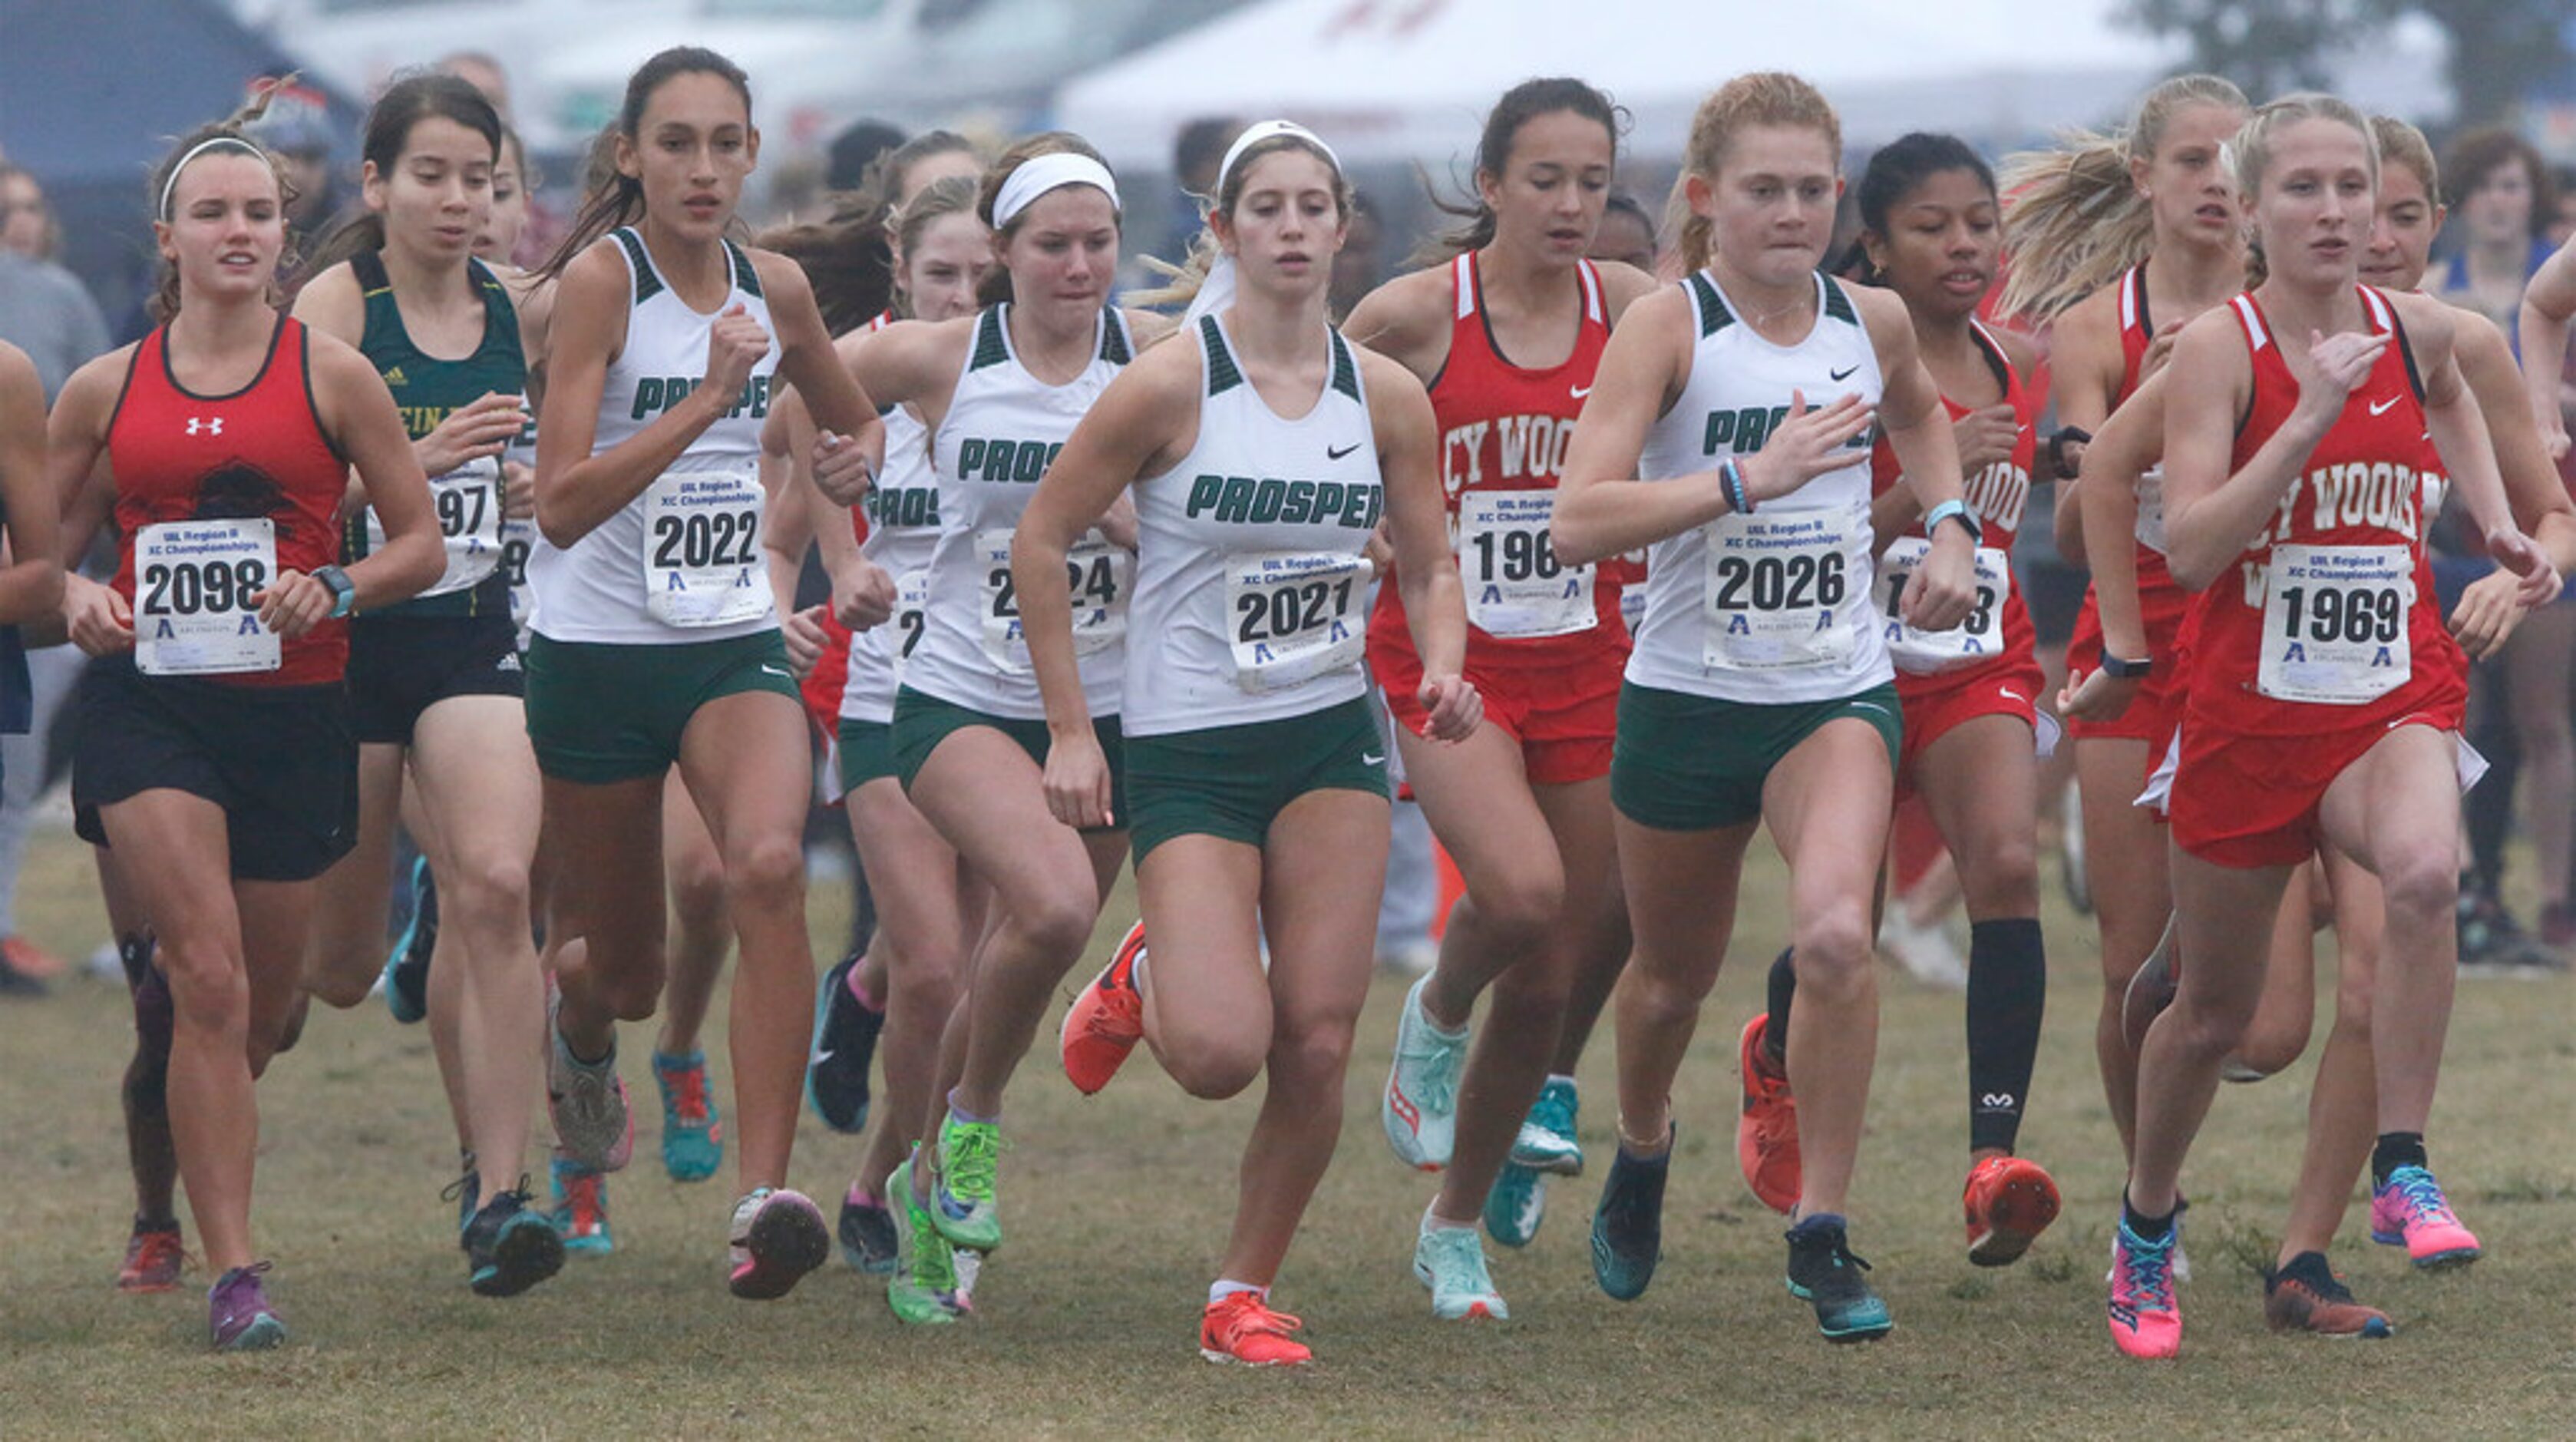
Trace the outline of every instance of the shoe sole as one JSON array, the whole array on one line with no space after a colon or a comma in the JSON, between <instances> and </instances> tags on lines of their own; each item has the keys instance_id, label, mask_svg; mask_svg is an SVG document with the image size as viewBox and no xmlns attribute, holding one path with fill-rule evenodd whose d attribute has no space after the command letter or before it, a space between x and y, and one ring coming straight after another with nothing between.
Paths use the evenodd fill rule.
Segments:
<instances>
[{"instance_id":1,"label":"shoe sole","mask_svg":"<svg viewBox=\"0 0 2576 1442\"><path fill-rule=\"evenodd\" d=\"M277 1348L286 1340L287 1334L284 1324L272 1314L261 1314L230 1340L221 1344L217 1350L232 1352L259 1351Z\"/></svg>"},{"instance_id":2,"label":"shoe sole","mask_svg":"<svg viewBox=\"0 0 2576 1442\"><path fill-rule=\"evenodd\" d=\"M1596 1283L1606 1295L1617 1301L1628 1302L1641 1298L1650 1287L1655 1270L1660 1261L1659 1248L1657 1255L1647 1261L1636 1275L1616 1283L1607 1268L1620 1260L1615 1251L1596 1228L1592 1236L1593 1271Z\"/></svg>"},{"instance_id":3,"label":"shoe sole","mask_svg":"<svg viewBox=\"0 0 2576 1442\"><path fill-rule=\"evenodd\" d=\"M517 1296L559 1273L565 1259L565 1242L548 1221L531 1213L523 1213L529 1220L525 1224L506 1226L495 1243L493 1264L470 1278L470 1289L480 1296L499 1298Z\"/></svg>"},{"instance_id":4,"label":"shoe sole","mask_svg":"<svg viewBox=\"0 0 2576 1442\"><path fill-rule=\"evenodd\" d=\"M151 1295L173 1292L179 1290L178 1281L130 1282L120 1279L116 1288L119 1293L125 1295Z\"/></svg>"},{"instance_id":5,"label":"shoe sole","mask_svg":"<svg viewBox=\"0 0 2576 1442\"><path fill-rule=\"evenodd\" d=\"M2061 1202L2054 1190L2033 1179L2023 1178L1999 1188L1988 1214L1989 1229L1971 1242L1967 1256L1972 1265L1996 1268L2017 1262L2059 1214Z\"/></svg>"},{"instance_id":6,"label":"shoe sole","mask_svg":"<svg viewBox=\"0 0 2576 1442\"><path fill-rule=\"evenodd\" d=\"M2345 1331L2323 1329L2311 1325L2304 1319L2275 1318L2267 1314L2267 1327L2276 1334L2298 1334L2330 1341L2379 1340L2394 1336L2394 1327L2384 1318L2374 1318L2358 1329Z\"/></svg>"},{"instance_id":7,"label":"shoe sole","mask_svg":"<svg viewBox=\"0 0 2576 1442\"><path fill-rule=\"evenodd\" d=\"M1480 1298L1469 1303L1462 1311L1454 1312L1442 1310L1437 1300L1435 1288L1434 1311L1437 1318L1448 1321L1507 1320L1509 1316L1508 1309L1499 1295L1494 1295L1490 1301ZM1417 1261L1412 1268L1417 1279L1425 1288L1434 1288L1434 1279L1426 1267Z\"/></svg>"},{"instance_id":8,"label":"shoe sole","mask_svg":"<svg viewBox=\"0 0 2576 1442\"><path fill-rule=\"evenodd\" d=\"M1516 1146L1507 1157L1511 1164L1551 1175L1571 1178L1581 1176L1583 1168L1583 1158L1579 1149L1568 1152L1525 1152Z\"/></svg>"},{"instance_id":9,"label":"shoe sole","mask_svg":"<svg viewBox=\"0 0 2576 1442\"><path fill-rule=\"evenodd\" d=\"M798 1206L791 1203L765 1205L756 1212L743 1244L753 1260L729 1280L732 1295L747 1300L774 1300L785 1296L807 1275L821 1267L829 1258L833 1244L830 1232L812 1205Z\"/></svg>"},{"instance_id":10,"label":"shoe sole","mask_svg":"<svg viewBox=\"0 0 2576 1442\"><path fill-rule=\"evenodd\" d=\"M1876 1341L1891 1333L1896 1327L1891 1317L1878 1322L1837 1328L1819 1316L1818 1321L1819 1332L1826 1340L1836 1343L1859 1343ZM1785 1286L1792 1297L1812 1305L1814 1299L1811 1291L1789 1280Z\"/></svg>"},{"instance_id":11,"label":"shoe sole","mask_svg":"<svg viewBox=\"0 0 2576 1442\"><path fill-rule=\"evenodd\" d=\"M1239 1357L1230 1353L1204 1347L1198 1349L1203 1360L1222 1365L1236 1365L1258 1368L1301 1367L1311 1365L1311 1359L1258 1362Z\"/></svg>"}]
</instances>

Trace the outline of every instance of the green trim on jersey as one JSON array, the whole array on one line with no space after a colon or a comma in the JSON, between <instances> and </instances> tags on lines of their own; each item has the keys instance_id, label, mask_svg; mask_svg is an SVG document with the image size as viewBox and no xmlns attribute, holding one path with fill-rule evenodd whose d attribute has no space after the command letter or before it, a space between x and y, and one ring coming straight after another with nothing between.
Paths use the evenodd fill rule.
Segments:
<instances>
[{"instance_id":1,"label":"green trim on jersey","mask_svg":"<svg viewBox=\"0 0 2576 1442\"><path fill-rule=\"evenodd\" d=\"M1355 356L1338 330L1330 331L1333 355L1332 387L1353 399L1364 401Z\"/></svg>"},{"instance_id":2,"label":"green trim on jersey","mask_svg":"<svg viewBox=\"0 0 2576 1442\"><path fill-rule=\"evenodd\" d=\"M359 350L385 379L411 439L417 441L431 433L449 414L488 393L519 395L526 391L527 371L515 309L506 287L480 259L468 258L468 273L486 308L483 337L474 354L460 361L427 356L410 337L379 251L362 251L350 258L351 270L364 295L364 322ZM381 616L422 617L508 614L508 580L497 571L472 587L437 596L412 599L370 614ZM367 513L361 508L342 524L343 557L351 563L369 554Z\"/></svg>"},{"instance_id":3,"label":"green trim on jersey","mask_svg":"<svg viewBox=\"0 0 2576 1442\"><path fill-rule=\"evenodd\" d=\"M1704 273L1695 271L1687 278L1695 302L1700 338L1706 339L1733 322L1734 318L1717 289Z\"/></svg>"},{"instance_id":4,"label":"green trim on jersey","mask_svg":"<svg viewBox=\"0 0 2576 1442\"><path fill-rule=\"evenodd\" d=\"M1113 309L1104 310L1103 321L1104 332L1100 358L1122 367L1132 361L1132 355L1123 315Z\"/></svg>"},{"instance_id":5,"label":"green trim on jersey","mask_svg":"<svg viewBox=\"0 0 2576 1442\"><path fill-rule=\"evenodd\" d=\"M620 227L612 235L627 253L633 285L632 304L639 305L665 288L639 235L630 228Z\"/></svg>"},{"instance_id":6,"label":"green trim on jersey","mask_svg":"<svg viewBox=\"0 0 2576 1442\"><path fill-rule=\"evenodd\" d=\"M1204 314L1199 319L1202 342L1207 361L1208 395L1212 397L1223 394L1242 382L1243 378L1224 341L1221 327L1214 314Z\"/></svg>"},{"instance_id":7,"label":"green trim on jersey","mask_svg":"<svg viewBox=\"0 0 2576 1442\"><path fill-rule=\"evenodd\" d=\"M735 286L748 295L757 298L765 298L753 261L746 250L727 239L724 243L731 261Z\"/></svg>"},{"instance_id":8,"label":"green trim on jersey","mask_svg":"<svg viewBox=\"0 0 2576 1442\"><path fill-rule=\"evenodd\" d=\"M1857 326L1859 322L1854 305L1838 280L1826 275L1822 280L1824 293L1823 308L1825 315Z\"/></svg>"},{"instance_id":9,"label":"green trim on jersey","mask_svg":"<svg viewBox=\"0 0 2576 1442\"><path fill-rule=\"evenodd\" d=\"M995 305L985 309L979 317L975 344L968 370L979 370L1007 362L1010 357L1008 342L1003 332L1003 305Z\"/></svg>"}]
</instances>

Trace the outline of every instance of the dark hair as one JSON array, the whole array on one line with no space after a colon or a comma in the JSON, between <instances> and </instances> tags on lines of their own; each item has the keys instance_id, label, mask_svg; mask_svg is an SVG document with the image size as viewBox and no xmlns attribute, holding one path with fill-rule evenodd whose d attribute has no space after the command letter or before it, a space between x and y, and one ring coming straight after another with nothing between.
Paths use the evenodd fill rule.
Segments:
<instances>
[{"instance_id":1,"label":"dark hair","mask_svg":"<svg viewBox=\"0 0 2576 1442\"><path fill-rule=\"evenodd\" d=\"M1246 128L1244 122L1228 117L1206 117L1186 122L1175 138L1173 153L1173 178L1176 184L1184 184L1195 170L1215 167L1236 137Z\"/></svg>"},{"instance_id":2,"label":"dark hair","mask_svg":"<svg viewBox=\"0 0 2576 1442\"><path fill-rule=\"evenodd\" d=\"M1856 276L1876 284L1880 277L1867 257L1865 236L1887 237L1890 214L1898 204L1934 175L1963 170L1973 175L1992 199L1998 195L1993 169L1970 145L1953 135L1918 131L1905 134L1872 154L1855 194L1862 229L1834 268L1837 273Z\"/></svg>"},{"instance_id":3,"label":"dark hair","mask_svg":"<svg viewBox=\"0 0 2576 1442\"><path fill-rule=\"evenodd\" d=\"M864 185L881 158L904 143L904 133L899 127L881 120L861 119L852 122L833 137L826 148L825 188L835 191L855 190Z\"/></svg>"},{"instance_id":4,"label":"dark hair","mask_svg":"<svg viewBox=\"0 0 2576 1442\"><path fill-rule=\"evenodd\" d=\"M2555 179L2547 163L2530 143L2512 130L2497 127L2473 130L2454 139L2439 165L2443 174L2442 201L2456 212L2495 170L2511 162L2522 162L2530 181L2533 202L2528 226L2533 239L2543 236L2555 212Z\"/></svg>"},{"instance_id":5,"label":"dark hair","mask_svg":"<svg viewBox=\"0 0 2576 1442\"><path fill-rule=\"evenodd\" d=\"M753 104L746 74L725 56L704 47L674 46L657 53L638 67L627 83L617 119L595 139L588 158L587 192L572 226L557 249L535 273L545 279L559 278L574 258L607 233L641 215L643 202L641 182L615 169L615 138L636 139L649 100L666 82L685 74L713 74L727 83L739 94L747 116Z\"/></svg>"},{"instance_id":6,"label":"dark hair","mask_svg":"<svg viewBox=\"0 0 2576 1442\"><path fill-rule=\"evenodd\" d=\"M361 157L382 178L390 179L420 121L444 117L484 137L491 146L496 167L500 161L504 127L488 98L472 84L446 71L413 71L395 80L379 97L364 124ZM362 251L381 250L386 242L385 218L361 205L335 228L301 267L298 285Z\"/></svg>"},{"instance_id":7,"label":"dark hair","mask_svg":"<svg viewBox=\"0 0 2576 1442\"><path fill-rule=\"evenodd\" d=\"M1028 135L1010 146L987 168L979 185L975 211L998 240L1006 241L1023 222L1024 216L1015 216L1008 227L995 225L995 208L1002 186L1019 166L1044 154L1065 153L1079 154L1107 166L1104 158L1089 142L1070 132L1058 130ZM976 298L979 306L989 306L1013 299L1011 276L1006 265L994 264L979 284Z\"/></svg>"},{"instance_id":8,"label":"dark hair","mask_svg":"<svg viewBox=\"0 0 2576 1442\"><path fill-rule=\"evenodd\" d=\"M1601 124L1610 138L1615 166L1620 135L1628 126L1629 115L1603 91L1575 77L1528 79L1506 91L1486 117L1476 152L1475 175L1503 178L1520 131L1531 121L1556 113L1573 113ZM1472 187L1469 201L1444 201L1435 191L1430 199L1437 210L1460 219L1463 224L1429 242L1420 254L1426 260L1477 249L1493 242L1498 219Z\"/></svg>"},{"instance_id":9,"label":"dark hair","mask_svg":"<svg viewBox=\"0 0 2576 1442\"><path fill-rule=\"evenodd\" d=\"M818 222L791 223L760 234L755 243L795 262L806 273L828 332L836 338L862 326L887 309L893 296L893 266L888 234L891 207L868 191L843 196L830 215Z\"/></svg>"},{"instance_id":10,"label":"dark hair","mask_svg":"<svg viewBox=\"0 0 2576 1442\"><path fill-rule=\"evenodd\" d=\"M296 192L274 154L249 139L247 129L263 117L276 88L263 86L247 105L224 120L200 126L178 139L152 169L148 183L154 219L165 222L171 218L161 207L174 190L178 172L199 146L218 140L237 142L226 151L256 154L267 166L279 190L281 207L295 198ZM166 323L179 313L182 297L178 270L165 260L159 264L154 294L147 303L147 315L156 324ZM291 231L284 240L277 270L282 274L292 267L294 246ZM283 293L271 277L270 303L282 303Z\"/></svg>"},{"instance_id":11,"label":"dark hair","mask_svg":"<svg viewBox=\"0 0 2576 1442\"><path fill-rule=\"evenodd\" d=\"M870 166L865 178L867 188L876 192L890 204L898 203L906 193L909 171L920 161L942 154L961 154L979 158L979 148L964 135L944 128L924 132L877 156Z\"/></svg>"}]
</instances>

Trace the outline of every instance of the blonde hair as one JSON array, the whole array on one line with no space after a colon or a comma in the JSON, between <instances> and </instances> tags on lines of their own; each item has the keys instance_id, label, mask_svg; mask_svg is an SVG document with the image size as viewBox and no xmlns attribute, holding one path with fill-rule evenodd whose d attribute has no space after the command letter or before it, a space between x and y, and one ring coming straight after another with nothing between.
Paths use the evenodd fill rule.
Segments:
<instances>
[{"instance_id":1,"label":"blonde hair","mask_svg":"<svg viewBox=\"0 0 2576 1442\"><path fill-rule=\"evenodd\" d=\"M1746 128L1763 125L1812 129L1822 134L1838 165L1842 147L1839 119L1828 100L1812 83L1790 72L1749 72L1728 81L1699 105L1689 130L1684 159L1684 174L1714 181L1736 137ZM1678 218L1677 253L1685 273L1707 267L1714 255L1714 223L1710 217L1689 211L1681 186L1676 186L1675 202L1684 213Z\"/></svg>"},{"instance_id":2,"label":"blonde hair","mask_svg":"<svg viewBox=\"0 0 2576 1442\"><path fill-rule=\"evenodd\" d=\"M2438 165L2433 151L2422 131L2410 123L2391 116L2375 115L2370 117L2370 130L2379 152L2382 170L2391 163L2403 166L2418 177L2428 197L2438 201L2440 194Z\"/></svg>"},{"instance_id":3,"label":"blonde hair","mask_svg":"<svg viewBox=\"0 0 2576 1442\"><path fill-rule=\"evenodd\" d=\"M1332 184L1339 217L1346 220L1355 212L1356 196L1333 156L1314 143L1296 134L1279 134L1256 142L1246 149L1221 179L1218 194L1207 203L1205 215L1225 214L1231 219L1255 163L1268 155L1292 151L1310 155L1323 162L1333 177ZM1144 259L1145 266L1165 278L1162 285L1128 294L1126 301L1141 307L1186 306L1195 299L1222 251L1211 226L1203 224L1178 267L1149 256Z\"/></svg>"},{"instance_id":4,"label":"blonde hair","mask_svg":"<svg viewBox=\"0 0 2576 1442\"><path fill-rule=\"evenodd\" d=\"M2338 97L2316 92L2302 92L2274 100L2257 109L2228 145L2237 184L2244 195L2255 196L2269 165L2276 133L2292 125L2312 119L2335 121L2353 130L2364 142L2369 173L2375 189L2382 159L2377 137L2368 118L2360 110Z\"/></svg>"},{"instance_id":5,"label":"blonde hair","mask_svg":"<svg viewBox=\"0 0 2576 1442\"><path fill-rule=\"evenodd\" d=\"M2185 74L2162 82L2144 94L2128 127L2118 132L2071 131L2057 148L2008 155L1997 173L2004 207L2007 276L1999 304L2002 314L2046 319L2054 317L2146 258L2153 241L2153 209L2132 180L2131 162L2153 159L2175 117L2190 107L2218 106L2242 113L2251 107L2244 93L2230 81L2208 74Z\"/></svg>"}]
</instances>

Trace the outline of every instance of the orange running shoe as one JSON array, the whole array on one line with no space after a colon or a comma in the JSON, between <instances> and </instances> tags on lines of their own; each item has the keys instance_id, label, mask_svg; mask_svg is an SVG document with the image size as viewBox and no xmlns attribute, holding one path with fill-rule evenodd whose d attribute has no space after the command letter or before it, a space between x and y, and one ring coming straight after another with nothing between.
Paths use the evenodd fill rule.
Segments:
<instances>
[{"instance_id":1,"label":"orange running shoe","mask_svg":"<svg viewBox=\"0 0 2576 1442\"><path fill-rule=\"evenodd\" d=\"M2049 1174L2035 1162L2009 1155L1988 1157L1974 1166L1966 1179L1963 1202L1970 1263L1979 1266L2005 1266L2017 1261L2057 1216L2061 1206L2058 1189Z\"/></svg>"},{"instance_id":2,"label":"orange running shoe","mask_svg":"<svg viewBox=\"0 0 2576 1442\"><path fill-rule=\"evenodd\" d=\"M0 959L4 959L9 967L21 975L41 981L50 981L62 977L69 968L61 958L22 935L11 935L0 939Z\"/></svg>"},{"instance_id":3,"label":"orange running shoe","mask_svg":"<svg viewBox=\"0 0 2576 1442\"><path fill-rule=\"evenodd\" d=\"M176 1289L184 1266L182 1232L175 1222L165 1227L150 1227L138 1222L133 1230L117 1284L120 1291L132 1294L169 1292Z\"/></svg>"},{"instance_id":4,"label":"orange running shoe","mask_svg":"<svg viewBox=\"0 0 2576 1442\"><path fill-rule=\"evenodd\" d=\"M1763 1053L1768 1014L1756 1014L1744 1027L1738 1048L1742 1087L1737 1141L1740 1167L1749 1187L1763 1204L1784 1215L1793 1214L1802 1190L1802 1159L1798 1137L1796 1107L1784 1067L1776 1067Z\"/></svg>"},{"instance_id":5,"label":"orange running shoe","mask_svg":"<svg viewBox=\"0 0 2576 1442\"><path fill-rule=\"evenodd\" d=\"M1291 1336L1303 1326L1298 1318L1270 1310L1259 1292L1235 1292L1207 1306L1203 1318L1200 1351L1206 1361L1260 1366L1297 1366L1311 1362L1311 1350Z\"/></svg>"},{"instance_id":6,"label":"orange running shoe","mask_svg":"<svg viewBox=\"0 0 2576 1442\"><path fill-rule=\"evenodd\" d=\"M1114 1077L1144 1034L1143 1000L1134 978L1134 966L1147 955L1142 920L1130 927L1103 972L1077 996L1065 1017L1060 1034L1061 1059L1068 1078L1085 1096L1099 1093Z\"/></svg>"}]
</instances>

